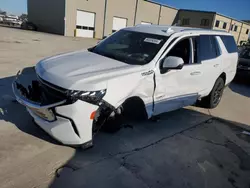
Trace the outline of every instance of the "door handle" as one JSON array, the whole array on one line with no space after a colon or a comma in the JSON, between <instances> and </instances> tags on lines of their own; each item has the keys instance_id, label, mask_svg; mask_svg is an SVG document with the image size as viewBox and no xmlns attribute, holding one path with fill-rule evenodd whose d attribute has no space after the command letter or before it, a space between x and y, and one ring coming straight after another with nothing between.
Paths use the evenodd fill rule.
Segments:
<instances>
[{"instance_id":1,"label":"door handle","mask_svg":"<svg viewBox=\"0 0 250 188\"><path fill-rule=\"evenodd\" d=\"M191 72L190 75L195 76L196 75L200 75L202 73L198 71L195 72Z\"/></svg>"},{"instance_id":2,"label":"door handle","mask_svg":"<svg viewBox=\"0 0 250 188\"><path fill-rule=\"evenodd\" d=\"M215 64L214 66L215 68L219 66L219 64Z\"/></svg>"}]
</instances>

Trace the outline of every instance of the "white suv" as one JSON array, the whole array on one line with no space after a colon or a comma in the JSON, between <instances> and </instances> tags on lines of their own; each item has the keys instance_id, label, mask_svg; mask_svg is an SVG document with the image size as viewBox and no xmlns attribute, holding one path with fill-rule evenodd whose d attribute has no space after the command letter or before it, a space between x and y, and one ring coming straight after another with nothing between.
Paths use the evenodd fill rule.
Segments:
<instances>
[{"instance_id":1,"label":"white suv","mask_svg":"<svg viewBox=\"0 0 250 188\"><path fill-rule=\"evenodd\" d=\"M92 136L105 122L107 127L115 125L106 121L120 117L133 118L150 118L161 113L170 111L194 104L199 101L209 108L213 108L218 105L222 96L224 87L232 81L235 76L238 58L237 47L232 35L226 32L167 26L140 25L135 27L126 28L116 32L92 48L75 52L60 55L41 60L35 67L37 77L28 87L20 83L18 76L13 85L13 90L17 100L25 106L38 125L57 140L67 145L82 145L86 147L92 146Z\"/></svg>"}]
</instances>

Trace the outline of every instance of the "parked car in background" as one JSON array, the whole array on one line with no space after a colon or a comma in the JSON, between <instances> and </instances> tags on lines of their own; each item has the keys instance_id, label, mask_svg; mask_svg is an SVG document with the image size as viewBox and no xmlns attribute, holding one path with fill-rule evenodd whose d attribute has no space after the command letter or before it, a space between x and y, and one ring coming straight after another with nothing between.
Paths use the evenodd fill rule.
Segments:
<instances>
[{"instance_id":1,"label":"parked car in background","mask_svg":"<svg viewBox=\"0 0 250 188\"><path fill-rule=\"evenodd\" d=\"M37 26L33 23L28 21L25 21L21 24L21 28L26 30L30 30L37 31Z\"/></svg>"},{"instance_id":2,"label":"parked car in background","mask_svg":"<svg viewBox=\"0 0 250 188\"><path fill-rule=\"evenodd\" d=\"M239 61L237 69L237 76L241 77L245 77L246 79L250 79L250 46L243 48L239 54Z\"/></svg>"},{"instance_id":3,"label":"parked car in background","mask_svg":"<svg viewBox=\"0 0 250 188\"><path fill-rule=\"evenodd\" d=\"M159 114L175 110L201 101L208 108L215 108L220 102L225 85L229 84L235 76L238 59L237 47L233 36L225 32L168 26L144 25L122 29L114 33L90 49L78 51L47 58L40 61L35 68L37 79L31 81L29 86L22 83L19 75L13 84L13 91L18 102L25 106L37 124L53 137L64 144L71 145L81 145L85 148L92 145L93 134L103 126L119 126L124 119L139 119L150 118ZM106 123L116 121L118 123Z\"/></svg>"},{"instance_id":4,"label":"parked car in background","mask_svg":"<svg viewBox=\"0 0 250 188\"><path fill-rule=\"evenodd\" d=\"M21 26L22 23L23 22L18 19L18 16L10 15L7 16L7 14L4 18L3 16L3 23L7 25L14 26Z\"/></svg>"}]
</instances>

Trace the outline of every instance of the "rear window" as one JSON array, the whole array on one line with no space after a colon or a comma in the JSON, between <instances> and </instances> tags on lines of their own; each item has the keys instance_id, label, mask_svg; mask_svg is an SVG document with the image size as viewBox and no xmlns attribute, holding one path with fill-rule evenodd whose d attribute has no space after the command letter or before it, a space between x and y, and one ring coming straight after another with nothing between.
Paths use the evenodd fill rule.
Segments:
<instances>
[{"instance_id":1,"label":"rear window","mask_svg":"<svg viewBox=\"0 0 250 188\"><path fill-rule=\"evenodd\" d=\"M228 52L229 53L233 53L238 52L237 48L236 43L233 36L220 36L220 37L222 40Z\"/></svg>"}]
</instances>

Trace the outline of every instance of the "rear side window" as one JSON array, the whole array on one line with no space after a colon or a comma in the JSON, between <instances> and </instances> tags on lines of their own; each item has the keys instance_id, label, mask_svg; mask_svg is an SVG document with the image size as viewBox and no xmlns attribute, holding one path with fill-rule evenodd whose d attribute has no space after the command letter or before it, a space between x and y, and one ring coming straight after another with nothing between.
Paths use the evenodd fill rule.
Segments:
<instances>
[{"instance_id":1,"label":"rear side window","mask_svg":"<svg viewBox=\"0 0 250 188\"><path fill-rule=\"evenodd\" d=\"M200 59L201 61L206 60L212 59L217 57L219 55L218 52L218 48L217 44L215 40L215 36L205 35L201 35L199 38L199 51Z\"/></svg>"},{"instance_id":2,"label":"rear side window","mask_svg":"<svg viewBox=\"0 0 250 188\"><path fill-rule=\"evenodd\" d=\"M228 52L229 53L233 53L238 52L237 48L236 43L233 36L220 36L220 37L222 40Z\"/></svg>"}]
</instances>

